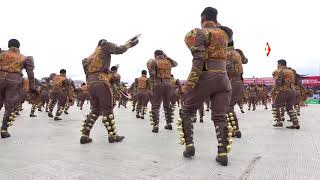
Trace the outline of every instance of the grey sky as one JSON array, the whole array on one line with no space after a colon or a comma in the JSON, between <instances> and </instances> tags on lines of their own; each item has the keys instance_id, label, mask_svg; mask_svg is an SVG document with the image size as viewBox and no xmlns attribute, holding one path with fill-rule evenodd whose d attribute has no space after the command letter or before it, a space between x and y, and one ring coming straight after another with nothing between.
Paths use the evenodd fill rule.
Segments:
<instances>
[{"instance_id":1,"label":"grey sky","mask_svg":"<svg viewBox=\"0 0 320 180\"><path fill-rule=\"evenodd\" d=\"M0 48L7 49L7 41L11 38L16 38L20 40L22 53L26 55L33 55L35 59L37 77L47 76L53 72L57 72L62 68L66 68L69 75L76 79L84 79L84 74L82 69L81 60L91 54L100 38L104 38L117 44L121 44L138 33L142 33L140 44L123 55L114 56L111 64L120 64L120 70L123 80L131 82L145 67L146 61L151 58L155 49L163 49L169 56L178 61L179 66L172 71L180 79L185 79L191 67L191 55L184 42L184 37L187 32L196 27L200 27L200 14L205 6L215 6L219 12L218 19L220 23L233 29L235 45L243 50L249 60L249 64L245 66L245 77L257 76L262 77L270 76L279 58L286 58L290 67L297 69L298 73L318 75L320 70L319 39L320 26L316 19L320 15L318 8L320 4L315 0L264 0L209 0L165 0L157 1L151 0L145 1L119 0L115 1L107 0L93 0L89 1L77 0L59 0L51 1L29 0L3 0L1 6ZM267 59L264 49L266 42L270 43L272 50L270 55Z\"/></svg>"}]
</instances>

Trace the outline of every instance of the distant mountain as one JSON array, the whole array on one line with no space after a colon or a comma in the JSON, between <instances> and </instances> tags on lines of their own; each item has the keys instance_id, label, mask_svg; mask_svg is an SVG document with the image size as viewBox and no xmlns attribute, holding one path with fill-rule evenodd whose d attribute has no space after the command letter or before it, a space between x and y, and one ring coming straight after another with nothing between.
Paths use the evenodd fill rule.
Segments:
<instances>
[{"instance_id":1,"label":"distant mountain","mask_svg":"<svg viewBox=\"0 0 320 180\"><path fill-rule=\"evenodd\" d=\"M81 80L73 80L75 84L75 85L78 89L80 87L82 83L85 83L85 81Z\"/></svg>"}]
</instances>

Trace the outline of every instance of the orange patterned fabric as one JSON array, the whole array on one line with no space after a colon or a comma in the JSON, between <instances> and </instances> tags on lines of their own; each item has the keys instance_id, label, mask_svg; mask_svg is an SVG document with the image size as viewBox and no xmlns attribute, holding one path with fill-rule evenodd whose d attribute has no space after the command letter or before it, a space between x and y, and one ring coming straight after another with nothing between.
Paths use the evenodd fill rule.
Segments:
<instances>
[{"instance_id":1,"label":"orange patterned fabric","mask_svg":"<svg viewBox=\"0 0 320 180\"><path fill-rule=\"evenodd\" d=\"M138 89L146 89L147 87L147 82L148 78L143 76L141 78L140 76L137 80L138 83L137 84Z\"/></svg>"},{"instance_id":2,"label":"orange patterned fabric","mask_svg":"<svg viewBox=\"0 0 320 180\"><path fill-rule=\"evenodd\" d=\"M243 73L242 58L239 52L233 49L232 49L228 52L228 56L227 60L228 64L232 64L229 67L231 68L227 68L227 72L230 79L232 79L234 77L242 76L240 75Z\"/></svg>"},{"instance_id":3,"label":"orange patterned fabric","mask_svg":"<svg viewBox=\"0 0 320 180\"><path fill-rule=\"evenodd\" d=\"M23 69L23 65L25 61L25 56L21 55L19 49L15 48L11 48L7 51L5 51L0 54L0 71L3 71L11 73L21 73L22 69Z\"/></svg>"},{"instance_id":4,"label":"orange patterned fabric","mask_svg":"<svg viewBox=\"0 0 320 180\"><path fill-rule=\"evenodd\" d=\"M63 88L63 83L66 79L66 77L61 75L55 75L57 76L53 77L52 82L52 86L55 88Z\"/></svg>"},{"instance_id":5,"label":"orange patterned fabric","mask_svg":"<svg viewBox=\"0 0 320 180\"><path fill-rule=\"evenodd\" d=\"M102 69L103 65L103 61L102 52L103 52L101 47L97 47L94 53L90 55L87 59L86 64L86 73L93 73L98 72Z\"/></svg>"},{"instance_id":6,"label":"orange patterned fabric","mask_svg":"<svg viewBox=\"0 0 320 180\"><path fill-rule=\"evenodd\" d=\"M225 31L221 29L217 28L207 28L209 29L205 29L210 33L209 45L207 49L207 56L208 60L227 60L227 53L226 49L229 41L229 38Z\"/></svg>"},{"instance_id":7,"label":"orange patterned fabric","mask_svg":"<svg viewBox=\"0 0 320 180\"><path fill-rule=\"evenodd\" d=\"M170 79L171 77L171 73L172 65L170 61L168 59L162 58L163 59L158 59L156 60L157 70L157 77L159 78L166 79Z\"/></svg>"}]
</instances>

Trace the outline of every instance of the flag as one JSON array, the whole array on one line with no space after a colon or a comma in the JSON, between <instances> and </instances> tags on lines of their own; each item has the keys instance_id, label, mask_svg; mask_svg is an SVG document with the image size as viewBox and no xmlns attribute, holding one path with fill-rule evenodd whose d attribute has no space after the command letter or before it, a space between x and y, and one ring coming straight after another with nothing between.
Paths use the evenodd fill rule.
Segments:
<instances>
[{"instance_id":1,"label":"flag","mask_svg":"<svg viewBox=\"0 0 320 180\"><path fill-rule=\"evenodd\" d=\"M269 44L267 41L265 49L266 55L268 57L271 51L271 49Z\"/></svg>"}]
</instances>

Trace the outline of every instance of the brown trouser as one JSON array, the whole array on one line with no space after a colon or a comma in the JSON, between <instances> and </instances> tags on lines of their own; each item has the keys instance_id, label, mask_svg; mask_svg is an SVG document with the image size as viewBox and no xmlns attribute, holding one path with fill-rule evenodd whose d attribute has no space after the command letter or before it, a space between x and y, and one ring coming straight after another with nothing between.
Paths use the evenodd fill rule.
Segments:
<instances>
[{"instance_id":1,"label":"brown trouser","mask_svg":"<svg viewBox=\"0 0 320 180\"><path fill-rule=\"evenodd\" d=\"M184 102L180 111L180 116L182 120L182 124L184 136L185 141L186 145L193 144L193 125L191 121L192 118L196 112L201 106L205 100L209 97L211 104L211 118L214 123L217 132L221 132L217 136L220 144L221 142L224 146L222 151L225 152L227 144L228 144L227 139L227 127L226 114L229 107L230 100L231 96L231 85L226 73L207 72L203 72L199 79L198 83L195 88L191 90L187 93L183 95Z\"/></svg>"},{"instance_id":2,"label":"brown trouser","mask_svg":"<svg viewBox=\"0 0 320 180\"><path fill-rule=\"evenodd\" d=\"M66 104L67 100L67 98L66 93L65 93L61 90L53 90L52 92L51 90L50 96L51 100L49 104L49 112L52 113L56 104L58 104L56 114L56 116L60 116L61 115L64 108Z\"/></svg>"},{"instance_id":3,"label":"brown trouser","mask_svg":"<svg viewBox=\"0 0 320 180\"><path fill-rule=\"evenodd\" d=\"M256 101L257 97L255 96L249 96L248 101L248 109L250 110L251 109L251 105L252 105L254 110L256 109Z\"/></svg>"},{"instance_id":4,"label":"brown trouser","mask_svg":"<svg viewBox=\"0 0 320 180\"><path fill-rule=\"evenodd\" d=\"M293 108L294 105L296 100L296 94L294 90L290 89L286 90L280 90L275 97L272 105L276 121L279 122L281 121L281 115L280 108L281 108L285 107L288 114L290 118L290 120L292 120L295 125L296 123L297 125L298 121L295 110Z\"/></svg>"},{"instance_id":5,"label":"brown trouser","mask_svg":"<svg viewBox=\"0 0 320 180\"><path fill-rule=\"evenodd\" d=\"M89 97L89 93L86 91L84 92L80 92L78 96L79 104L80 109L82 109L85 102L88 98Z\"/></svg>"},{"instance_id":6,"label":"brown trouser","mask_svg":"<svg viewBox=\"0 0 320 180\"><path fill-rule=\"evenodd\" d=\"M46 111L48 109L48 105L50 100L49 96L49 92L45 91L46 92L41 92L40 97L41 101L38 107L39 107L40 110L42 106L46 105Z\"/></svg>"},{"instance_id":7,"label":"brown trouser","mask_svg":"<svg viewBox=\"0 0 320 180\"><path fill-rule=\"evenodd\" d=\"M174 87L173 86L170 99L171 102L171 106L173 107L177 106L176 105L177 102L179 107L180 106L179 101L179 97L176 91L176 88Z\"/></svg>"},{"instance_id":8,"label":"brown trouser","mask_svg":"<svg viewBox=\"0 0 320 180\"><path fill-rule=\"evenodd\" d=\"M112 93L111 85L106 82L93 82L92 84L91 82L88 88L90 96L91 111L92 113L97 115L108 116L113 113Z\"/></svg>"},{"instance_id":9,"label":"brown trouser","mask_svg":"<svg viewBox=\"0 0 320 180\"><path fill-rule=\"evenodd\" d=\"M170 79L160 79L162 80L156 79L153 85L153 92L150 101L152 105L152 117L154 122L154 126L158 126L159 122L159 111L162 101L165 113L166 120L167 124L172 123L172 110L170 106L170 99L172 87L171 84Z\"/></svg>"},{"instance_id":10,"label":"brown trouser","mask_svg":"<svg viewBox=\"0 0 320 180\"><path fill-rule=\"evenodd\" d=\"M131 111L134 111L136 107L137 99L137 93L136 92L132 94L132 102L133 110Z\"/></svg>"},{"instance_id":11,"label":"brown trouser","mask_svg":"<svg viewBox=\"0 0 320 180\"><path fill-rule=\"evenodd\" d=\"M233 129L236 131L239 130L239 124L238 119L234 110L234 106L239 102L242 94L244 90L244 84L242 80L233 80L231 81L232 91L231 99L230 103L228 113L227 113L229 117L229 122L234 126L236 126L237 127ZM231 120L231 117L233 117L233 120Z\"/></svg>"},{"instance_id":12,"label":"brown trouser","mask_svg":"<svg viewBox=\"0 0 320 180\"><path fill-rule=\"evenodd\" d=\"M146 89L138 89L137 93L136 94L137 108L136 112L138 113L136 114L142 114L142 117L145 113L145 108L147 107L148 99L148 90Z\"/></svg>"},{"instance_id":13,"label":"brown trouser","mask_svg":"<svg viewBox=\"0 0 320 180\"><path fill-rule=\"evenodd\" d=\"M7 129L9 125L8 123L10 122L9 117L13 115L11 114L14 113L15 109L18 105L20 102L21 98L20 93L21 85L22 84L17 81L14 81L8 80L4 78L5 79L0 79L0 104L3 105L4 105L5 109L1 130L7 130Z\"/></svg>"},{"instance_id":14,"label":"brown trouser","mask_svg":"<svg viewBox=\"0 0 320 180\"><path fill-rule=\"evenodd\" d=\"M90 133L91 130L94 124L101 114L103 116L102 121L109 134L109 137L117 137L115 122L113 114L113 96L111 86L109 82L100 80L99 79L97 75L93 74L94 75L88 75L87 78L88 89L90 97L91 111L84 122L84 128L82 131L82 136L85 136L89 137Z\"/></svg>"}]
</instances>

